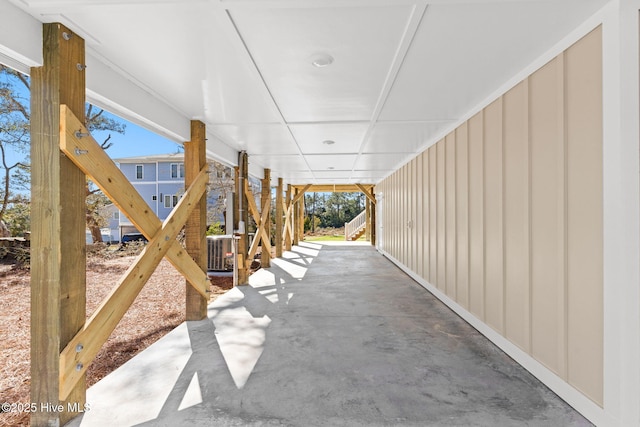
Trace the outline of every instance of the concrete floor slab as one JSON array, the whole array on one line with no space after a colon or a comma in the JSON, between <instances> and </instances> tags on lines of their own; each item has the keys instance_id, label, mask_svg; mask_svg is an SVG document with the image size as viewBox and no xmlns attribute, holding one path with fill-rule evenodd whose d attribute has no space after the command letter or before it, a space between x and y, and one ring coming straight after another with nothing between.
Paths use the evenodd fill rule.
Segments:
<instances>
[{"instance_id":1,"label":"concrete floor slab","mask_svg":"<svg viewBox=\"0 0 640 427\"><path fill-rule=\"evenodd\" d=\"M589 422L369 245L324 245L305 242L251 277L251 286L236 287L209 305L207 320L183 324L87 391L91 410L68 424L74 426L148 425L153 426L425 426L434 425L494 426L515 425L538 426L586 426Z\"/></svg>"}]
</instances>

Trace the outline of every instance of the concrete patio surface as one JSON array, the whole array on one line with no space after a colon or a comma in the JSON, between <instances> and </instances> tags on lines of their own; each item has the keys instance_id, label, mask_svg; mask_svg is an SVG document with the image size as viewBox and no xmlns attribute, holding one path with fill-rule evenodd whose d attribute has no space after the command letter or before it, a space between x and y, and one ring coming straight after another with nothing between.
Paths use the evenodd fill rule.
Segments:
<instances>
[{"instance_id":1,"label":"concrete patio surface","mask_svg":"<svg viewBox=\"0 0 640 427\"><path fill-rule=\"evenodd\" d=\"M260 270L251 277L250 286L236 287L209 305L207 320L183 324L87 391L90 411L70 422L70 426L373 426L584 426L590 423L368 244L326 245L303 243L273 262L271 268Z\"/></svg>"}]
</instances>

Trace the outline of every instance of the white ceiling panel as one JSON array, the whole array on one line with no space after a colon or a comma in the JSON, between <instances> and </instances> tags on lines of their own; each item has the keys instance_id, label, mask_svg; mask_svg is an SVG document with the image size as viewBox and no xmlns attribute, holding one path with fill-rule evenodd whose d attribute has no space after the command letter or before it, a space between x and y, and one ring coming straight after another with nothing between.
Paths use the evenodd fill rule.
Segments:
<instances>
[{"instance_id":1,"label":"white ceiling panel","mask_svg":"<svg viewBox=\"0 0 640 427\"><path fill-rule=\"evenodd\" d=\"M423 146L440 131L452 123L449 121L437 121L433 122L378 122L373 129L363 149L363 153L414 153Z\"/></svg>"},{"instance_id":2,"label":"white ceiling panel","mask_svg":"<svg viewBox=\"0 0 640 427\"><path fill-rule=\"evenodd\" d=\"M316 179L315 184L321 184L319 185L326 184L324 185L329 184L341 185L349 183L349 184L353 184L353 182L351 181L339 178L323 178L319 179Z\"/></svg>"},{"instance_id":3,"label":"white ceiling panel","mask_svg":"<svg viewBox=\"0 0 640 427\"><path fill-rule=\"evenodd\" d=\"M384 154L363 154L358 157L354 170L387 170L396 168L401 163L412 157L412 153L388 153Z\"/></svg>"},{"instance_id":4,"label":"white ceiling panel","mask_svg":"<svg viewBox=\"0 0 640 427\"><path fill-rule=\"evenodd\" d=\"M285 126L278 124L247 124L245 125L214 125L209 127L209 130L216 134L224 141L231 141L238 150L245 150L255 155L298 155L299 151L294 140Z\"/></svg>"},{"instance_id":5,"label":"white ceiling panel","mask_svg":"<svg viewBox=\"0 0 640 427\"><path fill-rule=\"evenodd\" d=\"M536 61L610 0L191 0L0 0L0 60L15 66L39 62L41 22L61 22L86 40L87 52L87 92L91 101L180 143L189 139L190 120L201 120L207 125L209 155L235 165L240 150L247 150L254 174L270 167L273 176L300 184L329 181L338 184L378 181L479 108L479 104ZM311 64L323 56L332 62L323 68Z\"/></svg>"},{"instance_id":6,"label":"white ceiling panel","mask_svg":"<svg viewBox=\"0 0 640 427\"><path fill-rule=\"evenodd\" d=\"M316 179L341 179L348 180L351 175L351 170L332 170L328 171L314 171L314 175Z\"/></svg>"},{"instance_id":7,"label":"white ceiling panel","mask_svg":"<svg viewBox=\"0 0 640 427\"><path fill-rule=\"evenodd\" d=\"M357 181L364 182L376 182L387 174L392 172L392 168L387 170L380 170L376 171L368 170L356 170L351 174L351 178Z\"/></svg>"},{"instance_id":8,"label":"white ceiling panel","mask_svg":"<svg viewBox=\"0 0 640 427\"><path fill-rule=\"evenodd\" d=\"M306 172L310 171L302 156L298 155L251 155L249 158L249 162L256 162L265 168L269 168L273 171L297 171Z\"/></svg>"},{"instance_id":9,"label":"white ceiling panel","mask_svg":"<svg viewBox=\"0 0 640 427\"><path fill-rule=\"evenodd\" d=\"M357 156L355 155L307 155L306 158L309 165L312 170L326 171L332 168L335 170L350 170L352 169Z\"/></svg>"},{"instance_id":10,"label":"white ceiling panel","mask_svg":"<svg viewBox=\"0 0 640 427\"><path fill-rule=\"evenodd\" d=\"M184 2L159 3L154 5L133 3L104 4L66 10L64 16L70 26L78 26L80 32L85 34L88 49L117 66L118 71L125 74L190 117L218 123L276 122L280 119L270 99L265 96L261 81L250 68L250 62L243 59L234 42L224 30L229 24L225 13L203 3Z\"/></svg>"},{"instance_id":11,"label":"white ceiling panel","mask_svg":"<svg viewBox=\"0 0 640 427\"><path fill-rule=\"evenodd\" d=\"M246 9L232 10L231 16L255 63L286 121L293 122L348 120L370 120L412 11L409 5L387 7L295 8L261 9L257 10ZM334 63L323 68L313 67L312 62L316 55L331 55Z\"/></svg>"},{"instance_id":12,"label":"white ceiling panel","mask_svg":"<svg viewBox=\"0 0 640 427\"><path fill-rule=\"evenodd\" d=\"M598 9L606 0L564 0L560 1L533 1L461 2L441 3L430 5L417 32L389 97L380 116L380 120L441 120L456 119L475 106L507 80L521 70Z\"/></svg>"},{"instance_id":13,"label":"white ceiling panel","mask_svg":"<svg viewBox=\"0 0 640 427\"><path fill-rule=\"evenodd\" d=\"M365 135L369 127L369 122L350 123L311 124L299 124L289 125L290 128L304 154L326 154L349 153L357 153ZM333 144L324 142L333 141Z\"/></svg>"},{"instance_id":14,"label":"white ceiling panel","mask_svg":"<svg viewBox=\"0 0 640 427\"><path fill-rule=\"evenodd\" d=\"M314 183L315 181L314 175L310 172L293 171L289 170L284 170L279 172L279 177L282 177L285 183L292 184L303 184ZM272 178L273 176L273 170L272 172Z\"/></svg>"}]
</instances>

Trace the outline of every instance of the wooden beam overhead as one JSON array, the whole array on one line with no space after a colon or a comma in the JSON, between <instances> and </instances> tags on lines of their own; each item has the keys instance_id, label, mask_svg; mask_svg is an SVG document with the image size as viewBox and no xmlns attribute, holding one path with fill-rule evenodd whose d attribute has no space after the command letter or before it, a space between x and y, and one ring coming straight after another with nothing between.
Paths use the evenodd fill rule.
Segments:
<instances>
[{"instance_id":1,"label":"wooden beam overhead","mask_svg":"<svg viewBox=\"0 0 640 427\"><path fill-rule=\"evenodd\" d=\"M294 188L299 189L304 189L305 192L359 192L363 191L360 185L364 188L369 189L373 188L373 184L364 184L344 185L312 184L305 185L293 185Z\"/></svg>"}]
</instances>

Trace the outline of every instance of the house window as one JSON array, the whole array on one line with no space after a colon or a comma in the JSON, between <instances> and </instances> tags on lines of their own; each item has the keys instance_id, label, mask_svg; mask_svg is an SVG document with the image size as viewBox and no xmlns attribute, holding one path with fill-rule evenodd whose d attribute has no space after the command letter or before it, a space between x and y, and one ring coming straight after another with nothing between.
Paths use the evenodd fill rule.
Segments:
<instances>
[{"instance_id":1,"label":"house window","mask_svg":"<svg viewBox=\"0 0 640 427\"><path fill-rule=\"evenodd\" d=\"M175 164L171 164L171 178L176 179L180 178L184 178L184 164L182 163L173 163Z\"/></svg>"},{"instance_id":2,"label":"house window","mask_svg":"<svg viewBox=\"0 0 640 427\"><path fill-rule=\"evenodd\" d=\"M178 202L178 196L176 195L164 195L164 207L167 208L172 208L176 206Z\"/></svg>"},{"instance_id":3,"label":"house window","mask_svg":"<svg viewBox=\"0 0 640 427\"><path fill-rule=\"evenodd\" d=\"M117 211L113 213L113 219L115 220L119 220L120 218L120 213L121 212Z\"/></svg>"},{"instance_id":4,"label":"house window","mask_svg":"<svg viewBox=\"0 0 640 427\"><path fill-rule=\"evenodd\" d=\"M136 170L136 179L141 180L143 179L143 165L140 164L135 166Z\"/></svg>"}]
</instances>

